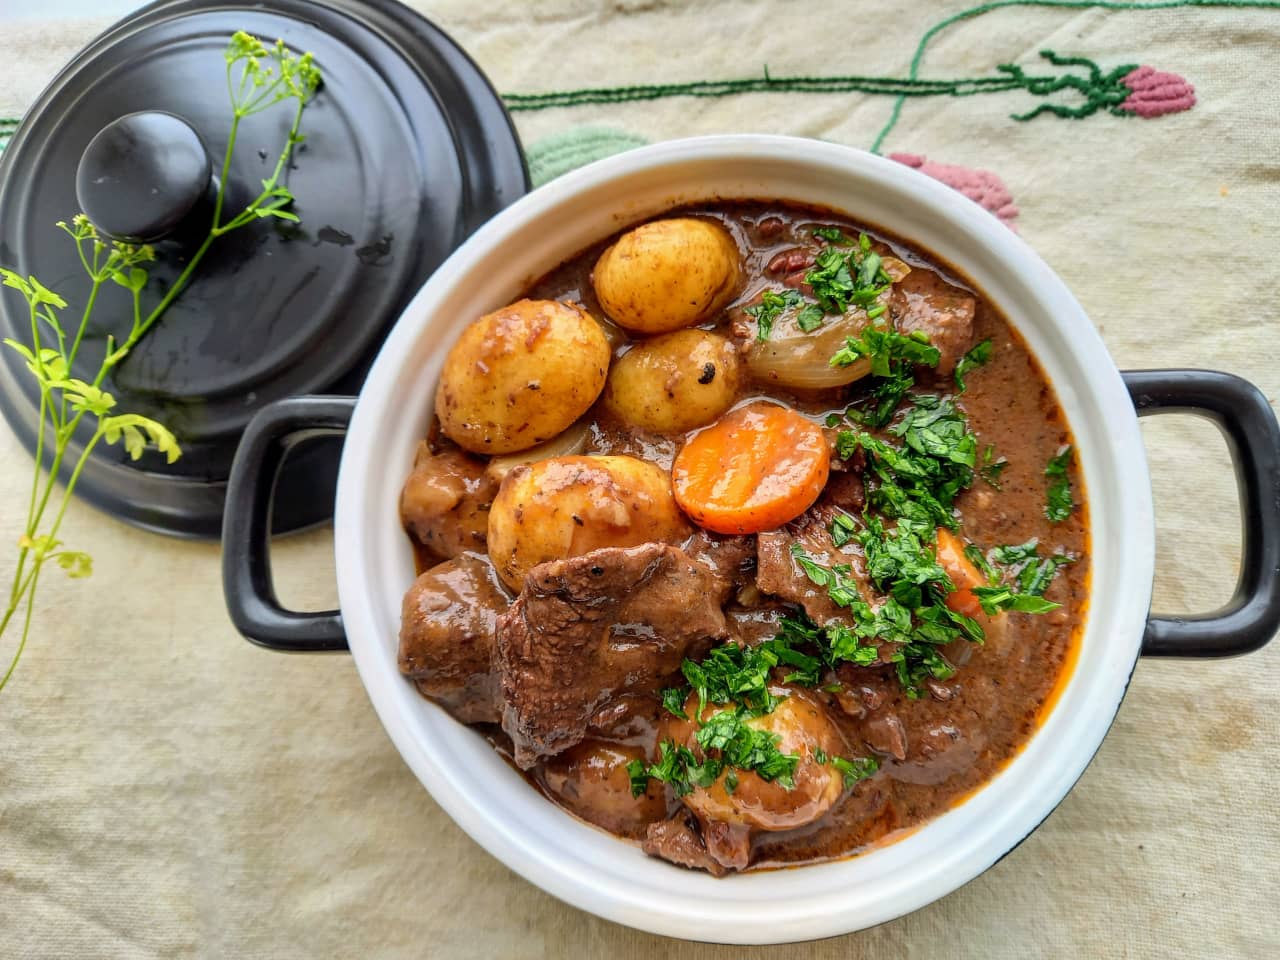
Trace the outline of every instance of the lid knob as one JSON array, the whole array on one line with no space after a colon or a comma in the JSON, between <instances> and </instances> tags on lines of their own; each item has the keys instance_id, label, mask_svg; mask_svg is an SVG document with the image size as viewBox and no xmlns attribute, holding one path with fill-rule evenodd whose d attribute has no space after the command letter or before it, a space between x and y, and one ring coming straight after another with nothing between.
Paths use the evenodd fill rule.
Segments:
<instances>
[{"instance_id":1,"label":"lid knob","mask_svg":"<svg viewBox=\"0 0 1280 960\"><path fill-rule=\"evenodd\" d=\"M82 154L76 174L76 192L79 206L100 232L116 240L135 243L150 243L174 231L185 217L213 190L212 167L205 145L194 129L180 117L159 110L131 113L110 123L95 135Z\"/></svg>"}]
</instances>

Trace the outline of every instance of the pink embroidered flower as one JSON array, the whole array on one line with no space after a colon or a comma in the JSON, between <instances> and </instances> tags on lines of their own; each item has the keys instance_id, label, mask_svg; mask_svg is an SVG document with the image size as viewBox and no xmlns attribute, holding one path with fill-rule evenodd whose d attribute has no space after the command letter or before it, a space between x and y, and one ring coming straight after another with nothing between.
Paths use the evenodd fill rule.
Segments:
<instances>
[{"instance_id":1,"label":"pink embroidered flower","mask_svg":"<svg viewBox=\"0 0 1280 960\"><path fill-rule=\"evenodd\" d=\"M955 189L999 218L1007 227L1017 230L1013 223L1019 212L1008 189L1000 178L991 171L929 161L924 156L902 153L889 154L889 159L919 170L923 173Z\"/></svg>"},{"instance_id":2,"label":"pink embroidered flower","mask_svg":"<svg viewBox=\"0 0 1280 960\"><path fill-rule=\"evenodd\" d=\"M1131 91L1117 109L1121 112L1134 114L1144 118L1150 118L1170 113L1188 110L1196 103L1195 91L1192 85L1179 75L1142 65L1127 73L1120 82Z\"/></svg>"}]
</instances>

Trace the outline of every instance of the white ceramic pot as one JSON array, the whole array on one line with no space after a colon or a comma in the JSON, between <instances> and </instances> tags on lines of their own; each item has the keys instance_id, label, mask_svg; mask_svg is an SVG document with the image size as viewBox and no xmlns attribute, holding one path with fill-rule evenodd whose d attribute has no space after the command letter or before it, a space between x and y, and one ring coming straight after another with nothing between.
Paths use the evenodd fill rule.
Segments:
<instances>
[{"instance_id":1,"label":"white ceramic pot","mask_svg":"<svg viewBox=\"0 0 1280 960\"><path fill-rule=\"evenodd\" d=\"M372 703L400 754L440 805L485 849L528 880L577 907L623 924L674 937L741 943L769 943L831 936L885 922L938 899L983 872L1027 836L1057 805L1083 772L1112 723L1140 651L1160 654L1221 655L1258 646L1270 637L1280 616L1280 593L1265 572L1280 569L1277 519L1261 523L1259 504L1280 501L1279 438L1272 410L1253 388L1229 375L1158 370L1132 376L1132 396L1092 324L1064 284L1028 246L993 216L951 189L901 165L854 149L811 140L760 136L718 136L663 143L598 162L534 191L484 225L426 282L386 341L354 408L344 448L335 515L340 616L289 614L275 606L265 571L265 525L271 477L287 440L301 430L340 429L351 401L304 397L268 410L250 427L233 471L224 541L228 602L238 626L254 640L285 649L340 648L343 631ZM1006 768L968 800L896 843L836 862L717 878L646 857L638 848L582 823L541 797L476 734L424 699L396 668L401 597L414 579L413 555L397 514L400 489L431 416L434 388L448 347L471 320L518 297L530 282L584 248L630 224L683 204L715 198L767 198L824 206L889 230L954 265L1003 310L1043 365L1073 431L1088 497L1092 538L1092 588L1080 655L1064 691L1040 730ZM1154 557L1152 500L1134 403L1140 408L1194 408L1217 419L1244 450L1240 460L1245 515L1259 525L1246 544L1242 594L1232 608L1197 621L1148 620Z\"/></svg>"}]
</instances>

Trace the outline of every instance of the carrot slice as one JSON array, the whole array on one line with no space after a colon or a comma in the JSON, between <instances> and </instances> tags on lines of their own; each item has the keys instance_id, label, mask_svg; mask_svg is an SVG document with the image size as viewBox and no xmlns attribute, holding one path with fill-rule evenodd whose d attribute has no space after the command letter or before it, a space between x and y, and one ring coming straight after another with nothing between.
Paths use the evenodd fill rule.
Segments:
<instances>
[{"instance_id":1,"label":"carrot slice","mask_svg":"<svg viewBox=\"0 0 1280 960\"><path fill-rule=\"evenodd\" d=\"M724 534L744 534L773 529L801 514L813 504L827 482L830 465L830 450L820 427L789 408L759 401L731 411L714 424L696 434L677 455L672 470L675 501L694 522L707 529Z\"/></svg>"},{"instance_id":2,"label":"carrot slice","mask_svg":"<svg viewBox=\"0 0 1280 960\"><path fill-rule=\"evenodd\" d=\"M983 617L982 607L972 588L985 585L985 580L978 569L964 554L964 545L961 540L945 527L939 527L936 532L937 538L936 556L939 564L947 573L957 589L946 597L947 606L956 612L972 618Z\"/></svg>"}]
</instances>

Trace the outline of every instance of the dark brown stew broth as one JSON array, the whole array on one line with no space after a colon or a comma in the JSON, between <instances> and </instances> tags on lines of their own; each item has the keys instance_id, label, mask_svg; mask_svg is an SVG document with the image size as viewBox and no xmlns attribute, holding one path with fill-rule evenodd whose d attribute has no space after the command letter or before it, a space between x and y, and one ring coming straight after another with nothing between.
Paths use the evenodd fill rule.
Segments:
<instances>
[{"instance_id":1,"label":"dark brown stew broth","mask_svg":"<svg viewBox=\"0 0 1280 960\"><path fill-rule=\"evenodd\" d=\"M858 755L876 756L880 770L854 786L819 820L789 832L752 832L750 869L808 863L851 855L938 816L991 779L1031 737L1069 669L1084 614L1089 580L1087 517L1082 480L1073 459L1068 471L1076 506L1068 520L1054 524L1045 519L1046 465L1072 438L1051 386L1022 340L983 295L937 259L876 228L864 226L835 213L772 202L719 202L688 207L668 214L714 219L730 230L743 254L745 286L716 322L701 327L728 335L734 310L757 299L764 289L779 289L779 279L765 270L777 254L810 241L814 227L838 226L851 237L866 231L879 249L977 298L972 342L993 340L992 360L966 374L967 391L957 395L953 377L922 370L912 393L950 396L965 414L982 450L989 445L1007 461L997 489L979 478L955 499L962 536L986 548L1038 538L1042 555L1067 554L1077 561L1060 569L1044 596L1062 607L1045 615L1007 614L1003 636L980 645L958 640L943 649L958 671L951 679L930 685L936 695L908 699L891 666L841 668L842 690L811 689ZM685 438L647 435L608 418L597 406L590 414L586 454L625 454L654 462L668 471ZM605 318L592 289L591 269L612 238L589 248L531 285L524 297L578 302L599 320ZM637 842L644 828L617 822L610 813L576 801L562 769L549 776L542 763L524 774L544 795L583 819ZM662 708L654 697L622 702L617 709L626 719L611 731L612 742L641 748L650 759L657 754L655 735ZM866 390L858 383L806 397L744 381L741 400L755 396L779 400L820 422ZM766 595L743 607L741 590L724 607L737 641L748 643L773 637L781 604ZM666 799L641 798L658 817L673 815L683 806L670 789L654 783ZM476 724L499 752L510 757L510 742L496 723ZM420 572L440 561L432 551L415 542ZM608 324L616 358L629 349L625 334ZM432 430L433 449L448 448ZM871 433L896 442L884 429Z\"/></svg>"}]
</instances>

